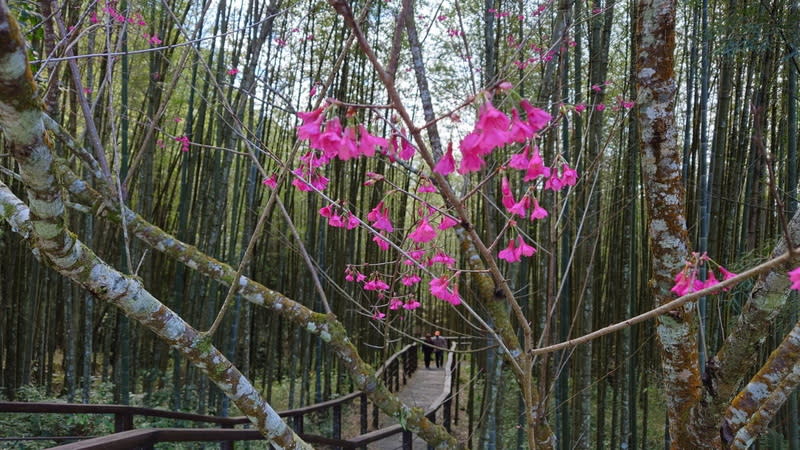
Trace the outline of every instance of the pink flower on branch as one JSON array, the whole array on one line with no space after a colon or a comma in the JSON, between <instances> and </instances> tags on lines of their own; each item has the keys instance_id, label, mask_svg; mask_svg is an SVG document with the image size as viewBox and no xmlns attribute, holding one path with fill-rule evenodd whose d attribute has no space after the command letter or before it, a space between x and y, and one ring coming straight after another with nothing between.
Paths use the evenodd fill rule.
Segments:
<instances>
[{"instance_id":1,"label":"pink flower on branch","mask_svg":"<svg viewBox=\"0 0 800 450\"><path fill-rule=\"evenodd\" d=\"M800 290L800 267L799 267L789 272L788 271L789 278L792 284L791 283L790 289L796 290Z\"/></svg>"},{"instance_id":2,"label":"pink flower on branch","mask_svg":"<svg viewBox=\"0 0 800 450\"><path fill-rule=\"evenodd\" d=\"M552 116L546 111L531 105L528 101L523 99L520 103L520 105L527 114L527 122L535 133L544 128L552 120Z\"/></svg>"},{"instance_id":3,"label":"pink flower on branch","mask_svg":"<svg viewBox=\"0 0 800 450\"><path fill-rule=\"evenodd\" d=\"M437 163L434 168L434 172L438 173L444 176L448 175L455 170L455 161L453 155L453 149L452 142L449 142L447 150L445 154Z\"/></svg>"},{"instance_id":4,"label":"pink flower on branch","mask_svg":"<svg viewBox=\"0 0 800 450\"><path fill-rule=\"evenodd\" d=\"M540 177L549 177L551 172L550 168L545 166L543 160L540 155L538 147L534 147L523 180L527 182L533 181Z\"/></svg>"},{"instance_id":5,"label":"pink flower on branch","mask_svg":"<svg viewBox=\"0 0 800 450\"><path fill-rule=\"evenodd\" d=\"M517 251L516 240L512 239L509 242L506 248L502 250L498 253L498 258L502 259L510 263L519 262L520 260L520 253Z\"/></svg>"},{"instance_id":6,"label":"pink flower on branch","mask_svg":"<svg viewBox=\"0 0 800 450\"><path fill-rule=\"evenodd\" d=\"M455 306L459 305L461 302L460 296L458 295L457 288L450 291L449 280L446 274L441 277L432 279L429 283L429 287L431 294L435 297L445 301Z\"/></svg>"},{"instance_id":7,"label":"pink flower on branch","mask_svg":"<svg viewBox=\"0 0 800 450\"><path fill-rule=\"evenodd\" d=\"M364 284L363 289L373 291L383 291L389 289L389 285L379 278L374 278L376 279L371 280Z\"/></svg>"},{"instance_id":8,"label":"pink flower on branch","mask_svg":"<svg viewBox=\"0 0 800 450\"><path fill-rule=\"evenodd\" d=\"M372 225L376 229L385 231L389 233L394 231L393 225L390 220L388 208L385 207L382 201L368 213L367 218L368 221L373 222Z\"/></svg>"},{"instance_id":9,"label":"pink flower on branch","mask_svg":"<svg viewBox=\"0 0 800 450\"><path fill-rule=\"evenodd\" d=\"M369 157L374 156L376 147L380 147L384 149L388 147L388 142L386 139L372 135L369 132L364 125L359 124L358 128L359 132L358 151L359 154Z\"/></svg>"},{"instance_id":10,"label":"pink flower on branch","mask_svg":"<svg viewBox=\"0 0 800 450\"><path fill-rule=\"evenodd\" d=\"M519 170L525 170L528 168L529 162L528 154L530 150L530 147L526 145L521 152L513 155L510 159L508 165L510 167Z\"/></svg>"},{"instance_id":11,"label":"pink flower on branch","mask_svg":"<svg viewBox=\"0 0 800 450\"><path fill-rule=\"evenodd\" d=\"M527 216L527 211L530 207L530 198L528 195L524 195L518 202L513 205L508 209L511 214L523 217Z\"/></svg>"},{"instance_id":12,"label":"pink flower on branch","mask_svg":"<svg viewBox=\"0 0 800 450\"><path fill-rule=\"evenodd\" d=\"M419 186L417 190L418 193L431 193L438 192L436 188L433 184L430 179L426 178L422 178L420 182Z\"/></svg>"},{"instance_id":13,"label":"pink flower on branch","mask_svg":"<svg viewBox=\"0 0 800 450\"><path fill-rule=\"evenodd\" d=\"M507 209L512 208L516 202L511 191L510 184L506 176L503 176L501 180L501 199L503 206Z\"/></svg>"},{"instance_id":14,"label":"pink flower on branch","mask_svg":"<svg viewBox=\"0 0 800 450\"><path fill-rule=\"evenodd\" d=\"M541 207L537 199L534 197L532 201L533 203L533 209L531 213L530 218L532 220L542 219L548 216L548 211Z\"/></svg>"},{"instance_id":15,"label":"pink flower on branch","mask_svg":"<svg viewBox=\"0 0 800 450\"><path fill-rule=\"evenodd\" d=\"M414 285L420 282L421 281L421 277L415 274L409 274L411 275L406 275L402 277L401 282L403 285L409 287Z\"/></svg>"},{"instance_id":16,"label":"pink flower on branch","mask_svg":"<svg viewBox=\"0 0 800 450\"><path fill-rule=\"evenodd\" d=\"M384 251L388 251L390 247L390 244L386 237L383 233L374 236L372 240L373 240L380 249Z\"/></svg>"},{"instance_id":17,"label":"pink flower on branch","mask_svg":"<svg viewBox=\"0 0 800 450\"><path fill-rule=\"evenodd\" d=\"M411 298L413 299L409 299L403 306L403 309L409 310L413 310L419 308L421 305L421 303L415 299Z\"/></svg>"},{"instance_id":18,"label":"pink flower on branch","mask_svg":"<svg viewBox=\"0 0 800 450\"><path fill-rule=\"evenodd\" d=\"M439 230L445 230L453 227L459 224L460 223L456 220L448 216L444 216L441 221L440 225L438 227Z\"/></svg>"},{"instance_id":19,"label":"pink flower on branch","mask_svg":"<svg viewBox=\"0 0 800 450\"><path fill-rule=\"evenodd\" d=\"M423 218L419 226L407 236L412 241L419 243L425 243L429 242L435 238L437 234L434 228L430 226L427 218Z\"/></svg>"}]
</instances>

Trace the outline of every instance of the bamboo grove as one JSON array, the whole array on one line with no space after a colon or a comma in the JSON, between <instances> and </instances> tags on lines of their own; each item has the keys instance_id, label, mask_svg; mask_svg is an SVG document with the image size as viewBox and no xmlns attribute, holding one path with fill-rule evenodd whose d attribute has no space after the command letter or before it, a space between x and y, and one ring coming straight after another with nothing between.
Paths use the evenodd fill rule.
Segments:
<instances>
[{"instance_id":1,"label":"bamboo grove","mask_svg":"<svg viewBox=\"0 0 800 450\"><path fill-rule=\"evenodd\" d=\"M203 413L249 415L279 445L305 445L289 429L270 422L272 409L304 406L372 385L369 399L390 415L402 416L433 445L532 448L746 448L800 448L797 303L784 273L800 263L791 250L800 243L800 218L797 213L797 88L800 12L788 1L529 1L313 1L41 1L3 5L3 36L23 36L1 42L0 77L9 77L10 54L27 54L31 72L0 84L2 111L0 268L0 399L64 398L69 401L135 403ZM555 118L536 139L545 161L564 160L581 174L575 187L537 195L549 218L511 223L503 203L502 176L518 187L524 176L505 167L520 146L507 145L475 173L439 177L431 166L467 134L479 113L477 98L487 95L505 112L525 98ZM333 204L364 218L382 201L398 230L413 231L425 195L416 192L427 183L435 184L461 231L436 240L437 249L456 257L464 305L454 306L431 296L427 280L407 290L422 307L388 311L386 301L345 279L357 271L397 275L403 268L402 238L387 252L377 247L366 220L352 230L332 227L319 210ZM470 345L469 436L452 436L416 415L380 386L368 383L377 365L399 347L434 329ZM329 102L342 119L362 122L375 135L405 134L421 153L407 163L384 155L329 163L325 175L330 181L322 192L296 190L291 177L308 145L297 137L302 114ZM692 294L679 306L670 287L694 251L742 275L723 292ZM538 248L536 255L511 264L497 258L511 226ZM79 248L90 271L77 275L59 266L61 238ZM783 378L770 400L757 404L747 382L769 382L780 364ZM42 135L20 144L39 128L11 129L15 112L37 111ZM100 270L131 289L114 299L94 276ZM182 326L180 335L134 307L147 306ZM219 387L232 379L254 393L239 397ZM216 357L233 364L223 375L207 368ZM667 313L624 322L668 303ZM39 152L53 155L46 172L37 164ZM46 206L63 198L62 212L52 213Z\"/></svg>"}]
</instances>

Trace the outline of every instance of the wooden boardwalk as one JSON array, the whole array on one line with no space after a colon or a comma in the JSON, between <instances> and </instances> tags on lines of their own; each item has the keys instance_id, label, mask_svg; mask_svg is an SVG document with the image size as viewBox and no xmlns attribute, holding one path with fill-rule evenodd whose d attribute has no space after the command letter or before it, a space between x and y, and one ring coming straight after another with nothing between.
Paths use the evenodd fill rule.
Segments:
<instances>
[{"instance_id":1,"label":"wooden boardwalk","mask_svg":"<svg viewBox=\"0 0 800 450\"><path fill-rule=\"evenodd\" d=\"M437 368L426 369L420 362L420 366L409 380L406 385L402 387L397 396L409 406L427 409L440 396L444 388L445 372L444 368ZM402 432L368 445L369 450L397 450L402 448ZM381 413L379 426L384 427L397 423L396 420ZM422 450L427 449L427 444L415 435L413 442L413 450Z\"/></svg>"}]
</instances>

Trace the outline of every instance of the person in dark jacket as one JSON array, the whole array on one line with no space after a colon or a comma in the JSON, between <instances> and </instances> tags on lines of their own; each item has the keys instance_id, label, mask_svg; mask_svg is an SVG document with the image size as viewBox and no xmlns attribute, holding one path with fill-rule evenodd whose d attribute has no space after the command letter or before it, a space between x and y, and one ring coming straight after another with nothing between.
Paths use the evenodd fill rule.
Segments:
<instances>
[{"instance_id":1,"label":"person in dark jacket","mask_svg":"<svg viewBox=\"0 0 800 450\"><path fill-rule=\"evenodd\" d=\"M443 355L444 357L444 352L447 348L447 340L443 337L441 335L440 331L436 330L434 336L431 340L433 345L435 348L436 368L441 368L444 364Z\"/></svg>"},{"instance_id":2,"label":"person in dark jacket","mask_svg":"<svg viewBox=\"0 0 800 450\"><path fill-rule=\"evenodd\" d=\"M434 347L431 335L429 333L424 336L423 341L422 348L424 359L425 367L430 370L430 364L432 359L432 355L434 351Z\"/></svg>"}]
</instances>

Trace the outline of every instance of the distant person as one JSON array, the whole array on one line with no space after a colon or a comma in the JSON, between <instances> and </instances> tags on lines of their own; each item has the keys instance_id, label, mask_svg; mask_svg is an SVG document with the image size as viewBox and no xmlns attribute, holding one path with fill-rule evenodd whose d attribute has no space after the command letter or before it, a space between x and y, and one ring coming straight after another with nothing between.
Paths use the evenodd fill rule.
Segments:
<instances>
[{"instance_id":1,"label":"distant person","mask_svg":"<svg viewBox=\"0 0 800 450\"><path fill-rule=\"evenodd\" d=\"M432 357L434 350L434 346L431 335L428 333L423 337L422 351L423 351L425 367L430 370L430 365Z\"/></svg>"},{"instance_id":2,"label":"distant person","mask_svg":"<svg viewBox=\"0 0 800 450\"><path fill-rule=\"evenodd\" d=\"M444 352L447 347L447 340L443 337L441 335L440 331L436 330L434 336L431 340L433 345L435 348L436 368L441 368L444 363Z\"/></svg>"}]
</instances>

